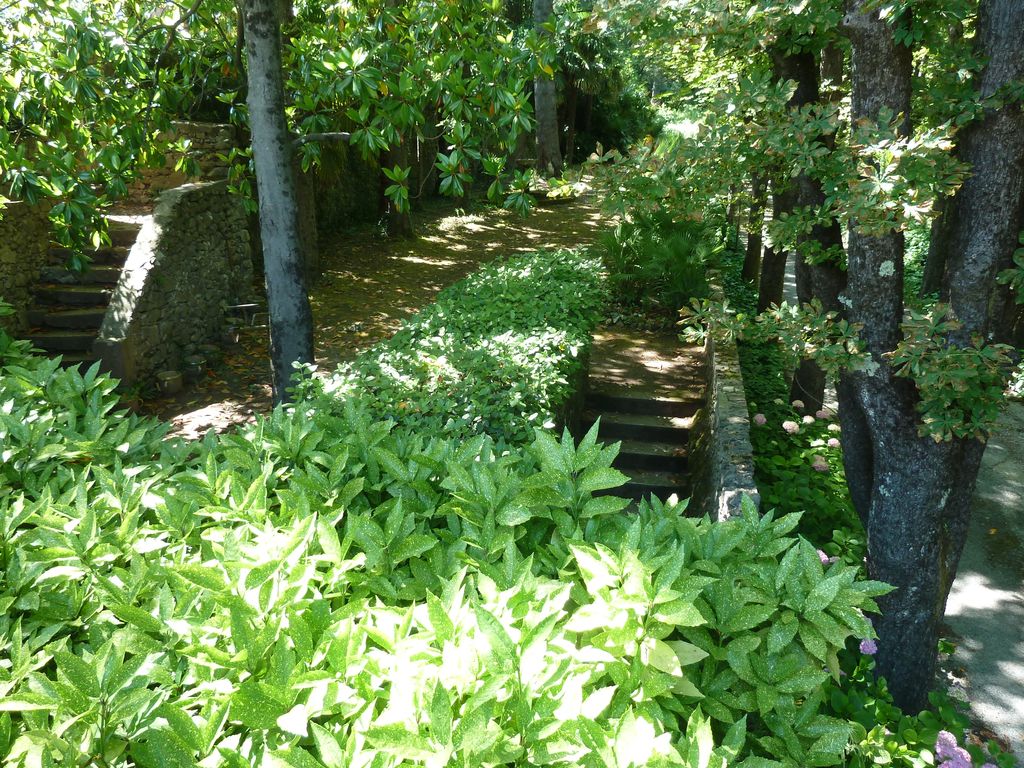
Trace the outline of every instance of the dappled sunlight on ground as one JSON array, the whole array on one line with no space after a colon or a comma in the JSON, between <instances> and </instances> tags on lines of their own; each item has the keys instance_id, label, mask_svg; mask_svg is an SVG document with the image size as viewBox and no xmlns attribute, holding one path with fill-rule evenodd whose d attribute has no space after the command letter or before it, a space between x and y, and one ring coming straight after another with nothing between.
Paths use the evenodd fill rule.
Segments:
<instances>
[{"instance_id":1,"label":"dappled sunlight on ground","mask_svg":"<svg viewBox=\"0 0 1024 768\"><path fill-rule=\"evenodd\" d=\"M416 239L391 240L380 237L375 227L365 226L325 238L320 245L321 276L309 290L314 320L317 368L326 374L367 347L395 333L403 320L434 299L437 293L491 259L509 254L584 245L596 241L609 225L593 199L564 202L536 208L527 219L504 209L488 209L469 214L458 212L453 201L435 200L413 215ZM173 422L175 433L193 440L211 429L220 431L252 419L254 414L269 410L271 398L266 328L245 328L239 344L225 351L224 359L204 379L177 396L147 402L146 411Z\"/></svg>"}]
</instances>

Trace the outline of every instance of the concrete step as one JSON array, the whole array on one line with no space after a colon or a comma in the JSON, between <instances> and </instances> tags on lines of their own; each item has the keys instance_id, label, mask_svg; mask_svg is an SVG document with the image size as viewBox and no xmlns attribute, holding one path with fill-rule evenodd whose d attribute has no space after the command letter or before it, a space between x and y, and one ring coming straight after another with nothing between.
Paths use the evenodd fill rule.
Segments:
<instances>
[{"instance_id":1,"label":"concrete step","mask_svg":"<svg viewBox=\"0 0 1024 768\"><path fill-rule=\"evenodd\" d=\"M129 247L134 244L141 229L141 225L137 223L115 220L108 220L108 234L113 245L118 246L125 246Z\"/></svg>"},{"instance_id":2,"label":"concrete step","mask_svg":"<svg viewBox=\"0 0 1024 768\"><path fill-rule=\"evenodd\" d=\"M96 331L48 330L30 332L27 337L37 348L50 352L75 352L87 354L91 354L93 343L98 335Z\"/></svg>"},{"instance_id":3,"label":"concrete step","mask_svg":"<svg viewBox=\"0 0 1024 768\"><path fill-rule=\"evenodd\" d=\"M587 394L586 407L596 411L681 417L693 416L703 404L702 400L695 398L656 397L595 390Z\"/></svg>"},{"instance_id":4,"label":"concrete step","mask_svg":"<svg viewBox=\"0 0 1024 768\"><path fill-rule=\"evenodd\" d=\"M85 255L93 265L123 266L130 251L130 246L109 246L96 251L87 251ZM54 246L48 250L49 261L52 265L61 267L67 263L72 254L71 250L66 248Z\"/></svg>"},{"instance_id":5,"label":"concrete step","mask_svg":"<svg viewBox=\"0 0 1024 768\"><path fill-rule=\"evenodd\" d=\"M99 329L107 312L105 307L87 307L85 308L62 309L50 308L33 308L28 310L28 319L31 326L37 328L57 328L75 330L82 330Z\"/></svg>"},{"instance_id":6,"label":"concrete step","mask_svg":"<svg viewBox=\"0 0 1024 768\"><path fill-rule=\"evenodd\" d=\"M664 501L675 494L680 500L689 496L690 484L689 478L686 474L637 470L633 469L622 469L631 478L624 486L599 492L595 495L613 495L638 501L653 495Z\"/></svg>"},{"instance_id":7,"label":"concrete step","mask_svg":"<svg viewBox=\"0 0 1024 768\"><path fill-rule=\"evenodd\" d=\"M36 287L34 292L39 303L80 306L90 306L105 305L109 303L112 293L111 288L99 286L77 285L44 284Z\"/></svg>"},{"instance_id":8,"label":"concrete step","mask_svg":"<svg viewBox=\"0 0 1024 768\"><path fill-rule=\"evenodd\" d=\"M116 285L120 277L122 271L122 267L117 265L111 265L93 264L84 272L78 277L81 284L104 285Z\"/></svg>"},{"instance_id":9,"label":"concrete step","mask_svg":"<svg viewBox=\"0 0 1024 768\"><path fill-rule=\"evenodd\" d=\"M688 466L688 457L686 447L676 444L652 442L637 440L623 440L621 446L620 451L615 461L615 467L624 471L633 469L642 470L682 473L686 471Z\"/></svg>"},{"instance_id":10,"label":"concrete step","mask_svg":"<svg viewBox=\"0 0 1024 768\"><path fill-rule=\"evenodd\" d=\"M682 417L606 412L590 410L584 412L581 426L585 434L599 417L601 421L599 438L607 442L618 440L634 440L684 445L688 444L690 431L693 421L692 417Z\"/></svg>"}]
</instances>

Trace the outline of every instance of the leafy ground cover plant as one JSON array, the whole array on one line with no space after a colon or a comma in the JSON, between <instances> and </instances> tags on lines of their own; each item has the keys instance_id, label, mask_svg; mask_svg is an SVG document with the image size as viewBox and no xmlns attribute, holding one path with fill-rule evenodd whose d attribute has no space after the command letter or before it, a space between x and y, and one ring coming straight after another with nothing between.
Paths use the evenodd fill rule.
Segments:
<instances>
[{"instance_id":1,"label":"leafy ground cover plant","mask_svg":"<svg viewBox=\"0 0 1024 768\"><path fill-rule=\"evenodd\" d=\"M270 415L244 430L190 444L163 441L164 426L119 412L110 381L94 372L64 371L10 343L0 360L3 448L13 468L0 495L0 659L0 756L10 766L395 766L399 765L766 766L840 764L853 728L823 711L822 682L837 676L836 658L872 632L863 615L885 586L861 580L845 563L823 564L811 545L792 536L798 518L759 517L749 504L743 517L723 525L681 517L679 508L644 503L634 515L622 515L628 501L594 494L620 485L625 477L610 467L617 449L596 443L596 428L578 444L537 429L528 445L502 446L488 435L450 437L375 420L362 397L321 409L322 397Z\"/></svg>"},{"instance_id":2,"label":"leafy ground cover plant","mask_svg":"<svg viewBox=\"0 0 1024 768\"><path fill-rule=\"evenodd\" d=\"M343 366L323 385L310 381L304 396L317 399L317 407L336 408L344 400L359 399L374 416L397 420L410 429L453 436L488 434L507 445L529 441L535 426L552 425L572 393L571 379L584 368L592 329L597 325L607 298L599 260L583 251L560 251L529 254L495 262L443 291L435 302L405 323L396 335Z\"/></svg>"}]
</instances>

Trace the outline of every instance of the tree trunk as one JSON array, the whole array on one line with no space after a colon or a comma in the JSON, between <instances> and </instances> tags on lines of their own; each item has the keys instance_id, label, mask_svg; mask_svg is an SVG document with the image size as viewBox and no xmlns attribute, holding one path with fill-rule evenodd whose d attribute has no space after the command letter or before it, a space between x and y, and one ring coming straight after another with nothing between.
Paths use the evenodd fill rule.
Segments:
<instances>
[{"instance_id":1,"label":"tree trunk","mask_svg":"<svg viewBox=\"0 0 1024 768\"><path fill-rule=\"evenodd\" d=\"M929 245L919 295L923 297L940 291L943 285L946 266L946 257L949 232L948 202L946 198L940 198L935 205L937 216L932 221L930 229Z\"/></svg>"},{"instance_id":2,"label":"tree trunk","mask_svg":"<svg viewBox=\"0 0 1024 768\"><path fill-rule=\"evenodd\" d=\"M747 230L747 239L745 257L742 272L742 279L749 283L755 283L759 279L763 245L763 235L764 217L767 198L767 178L762 174L755 174L752 179L752 199Z\"/></svg>"},{"instance_id":3,"label":"tree trunk","mask_svg":"<svg viewBox=\"0 0 1024 768\"><path fill-rule=\"evenodd\" d=\"M536 121L536 168L541 175L552 174L558 177L562 172L562 158L559 146L559 138L557 112L557 97L554 79L540 72L534 79L534 101ZM534 25L539 37L551 43L551 33L543 29L543 25L553 19L553 0L533 0Z\"/></svg>"},{"instance_id":4,"label":"tree trunk","mask_svg":"<svg viewBox=\"0 0 1024 768\"><path fill-rule=\"evenodd\" d=\"M758 292L758 312L763 312L771 306L781 304L783 300L786 262L789 254L783 246L773 244L764 249ZM778 218L782 213L792 211L794 195L792 184L787 179L781 182L772 180L773 218Z\"/></svg>"},{"instance_id":5,"label":"tree trunk","mask_svg":"<svg viewBox=\"0 0 1024 768\"><path fill-rule=\"evenodd\" d=\"M826 312L841 310L838 297L845 284L845 275L841 268L843 250L841 225L833 216L824 223L814 224L810 232L800 237L796 245L795 275L798 301L802 306L818 298ZM777 55L777 70L783 77L795 79L797 87L788 107L795 112L809 105L817 104L821 100L819 75L821 68L813 52L799 51ZM791 382L790 401L803 401L805 413L815 413L823 408L826 379L824 372L813 359L805 358L798 365ZM816 220L826 205L826 196L819 179L803 171L796 177L794 211L800 215L813 214ZM834 134L821 134L815 140L831 152L835 144ZM806 258L812 253L814 264Z\"/></svg>"},{"instance_id":6,"label":"tree trunk","mask_svg":"<svg viewBox=\"0 0 1024 768\"><path fill-rule=\"evenodd\" d=\"M566 132L564 156L564 164L570 167L574 161L575 149L576 119L578 97L578 88L575 83L569 82L567 85L566 102L564 107L565 113L565 122Z\"/></svg>"},{"instance_id":7,"label":"tree trunk","mask_svg":"<svg viewBox=\"0 0 1024 768\"><path fill-rule=\"evenodd\" d=\"M918 396L912 381L896 377L885 356L900 342L903 307L903 235L899 232L871 235L861 232L853 221L849 239L849 319L863 325L861 333L871 359L865 369L844 373L840 385L840 415L844 438L844 464L854 503L867 525L868 563L872 577L893 585L897 590L878 601L883 614L875 620L880 639L876 670L886 678L895 702L906 712L915 712L925 705L934 680L939 627L969 521L970 501L984 446L980 441L954 439L943 443L919 435ZM853 42L853 76L852 121L877 121L881 109L905 116L900 129L909 131L911 50L894 42L892 26L878 17L878 12L865 10L869 0L855 0L845 22Z\"/></svg>"},{"instance_id":8,"label":"tree trunk","mask_svg":"<svg viewBox=\"0 0 1024 768\"><path fill-rule=\"evenodd\" d=\"M275 403L289 400L288 386L296 363L312 364L314 359L311 311L304 283L294 176L292 168L292 144L285 120L280 31L280 4L275 0L245 0L245 32L248 61L248 106L259 201L260 226L270 319L270 341Z\"/></svg>"},{"instance_id":9,"label":"tree trunk","mask_svg":"<svg viewBox=\"0 0 1024 768\"><path fill-rule=\"evenodd\" d=\"M398 206L389 198L385 197L385 203L388 220L388 233L390 237L411 238L414 234L411 217L410 205L407 204L404 210L400 210ZM407 135L401 135L396 145L392 147L385 153L386 163L389 168L406 168L410 167L409 141ZM382 183L385 187L392 183L381 171Z\"/></svg>"},{"instance_id":10,"label":"tree trunk","mask_svg":"<svg viewBox=\"0 0 1024 768\"><path fill-rule=\"evenodd\" d=\"M945 288L953 314L964 326L952 338L961 345L969 344L971 336L976 334L989 341L1005 337L1010 329L998 327L1005 317L1008 292L996 289L995 278L999 271L1010 268L1019 233L1023 227L1021 201L1024 196L1024 108L1019 101L996 109L988 109L981 118L963 129L958 147L960 159L971 166L971 175L949 203L950 212ZM980 96L988 97L1015 81L1024 80L1024 0L988 0L979 7L976 44L982 57L987 63L978 80Z\"/></svg>"}]
</instances>

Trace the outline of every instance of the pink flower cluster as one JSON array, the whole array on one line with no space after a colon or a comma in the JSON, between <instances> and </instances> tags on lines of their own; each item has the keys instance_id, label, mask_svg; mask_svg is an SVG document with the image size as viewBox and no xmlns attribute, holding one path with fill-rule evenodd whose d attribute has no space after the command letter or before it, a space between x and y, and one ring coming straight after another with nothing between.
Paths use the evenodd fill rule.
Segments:
<instances>
[{"instance_id":1,"label":"pink flower cluster","mask_svg":"<svg viewBox=\"0 0 1024 768\"><path fill-rule=\"evenodd\" d=\"M812 459L812 468L816 471L822 473L827 473L830 469L828 462L823 456L815 454Z\"/></svg>"},{"instance_id":2,"label":"pink flower cluster","mask_svg":"<svg viewBox=\"0 0 1024 768\"><path fill-rule=\"evenodd\" d=\"M971 756L964 748L960 747L956 738L952 733L943 730L938 733L936 744L936 757L942 761L937 768L974 768ZM992 763L985 763L980 768L997 768Z\"/></svg>"},{"instance_id":3,"label":"pink flower cluster","mask_svg":"<svg viewBox=\"0 0 1024 768\"><path fill-rule=\"evenodd\" d=\"M756 413L753 418L753 422L758 426L764 426L767 422L766 416L762 413Z\"/></svg>"},{"instance_id":4,"label":"pink flower cluster","mask_svg":"<svg viewBox=\"0 0 1024 768\"><path fill-rule=\"evenodd\" d=\"M791 420L787 420L782 423L783 430L790 434L796 434L799 430L799 424Z\"/></svg>"},{"instance_id":5,"label":"pink flower cluster","mask_svg":"<svg viewBox=\"0 0 1024 768\"><path fill-rule=\"evenodd\" d=\"M875 655L879 649L875 640L869 638L861 641L859 648L861 653L867 655Z\"/></svg>"},{"instance_id":6,"label":"pink flower cluster","mask_svg":"<svg viewBox=\"0 0 1024 768\"><path fill-rule=\"evenodd\" d=\"M818 548L817 553L822 564L827 565L833 564L840 559L836 556L829 556L822 550Z\"/></svg>"}]
</instances>

